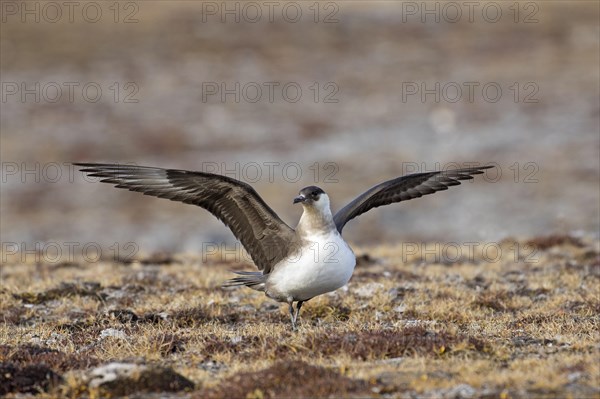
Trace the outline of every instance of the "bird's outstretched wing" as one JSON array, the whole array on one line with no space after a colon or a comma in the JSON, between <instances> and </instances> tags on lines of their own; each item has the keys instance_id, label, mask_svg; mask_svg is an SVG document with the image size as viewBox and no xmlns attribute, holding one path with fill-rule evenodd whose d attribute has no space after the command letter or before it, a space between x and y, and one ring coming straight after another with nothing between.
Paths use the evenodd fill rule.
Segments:
<instances>
[{"instance_id":1,"label":"bird's outstretched wing","mask_svg":"<svg viewBox=\"0 0 600 399\"><path fill-rule=\"evenodd\" d=\"M334 219L337 230L341 233L343 228L348 221L368 211L373 208L397 202L404 201L434 193L438 191L447 190L449 186L459 185L461 180L466 180L473 179L473 175L482 174L485 169L491 168L494 166L484 166L480 167L475 167L442 171L430 172L413 174L404 176L387 181L373 187L356 198L335 214Z\"/></svg>"},{"instance_id":2,"label":"bird's outstretched wing","mask_svg":"<svg viewBox=\"0 0 600 399\"><path fill-rule=\"evenodd\" d=\"M118 188L122 188L153 196L196 205L206 209L225 224L242 244L260 270L266 275L276 263L287 256L296 236L295 231L280 219L277 215L263 200L251 186L243 182L224 176L207 173L182 170L114 164L74 163L90 176L101 178L101 182L114 184Z\"/></svg>"}]
</instances>

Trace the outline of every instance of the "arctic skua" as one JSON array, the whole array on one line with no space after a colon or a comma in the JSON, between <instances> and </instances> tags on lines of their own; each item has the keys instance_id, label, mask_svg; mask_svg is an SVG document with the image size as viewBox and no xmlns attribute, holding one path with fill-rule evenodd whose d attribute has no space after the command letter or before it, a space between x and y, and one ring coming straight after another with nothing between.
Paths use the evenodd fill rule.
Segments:
<instances>
[{"instance_id":1,"label":"arctic skua","mask_svg":"<svg viewBox=\"0 0 600 399\"><path fill-rule=\"evenodd\" d=\"M283 222L250 185L229 177L204 172L115 164L89 163L74 163L90 176L101 178L101 182L113 184L118 188L122 188L148 195L199 206L207 210L225 224L246 249L259 271L236 272L238 276L226 282L223 286L244 286L264 292L266 296L289 305L292 328L296 330L296 322L303 303L318 295L333 291L347 284L351 277L356 263L355 255L342 236L343 229L347 222L374 208L431 194L459 184L464 180L468 180L494 166L471 167L467 168L411 174L386 181L367 190L333 215L331 211L329 197L321 188L314 186L304 187L292 201L303 206L303 213L295 229Z\"/></svg>"}]
</instances>

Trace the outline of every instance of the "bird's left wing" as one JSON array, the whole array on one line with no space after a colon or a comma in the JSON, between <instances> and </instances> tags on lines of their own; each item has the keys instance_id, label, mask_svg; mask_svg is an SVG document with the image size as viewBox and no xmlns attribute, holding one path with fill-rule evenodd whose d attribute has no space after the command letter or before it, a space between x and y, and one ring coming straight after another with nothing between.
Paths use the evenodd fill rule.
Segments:
<instances>
[{"instance_id":1,"label":"bird's left wing","mask_svg":"<svg viewBox=\"0 0 600 399\"><path fill-rule=\"evenodd\" d=\"M341 233L343 228L348 221L376 207L420 197L427 194L431 194L443 190L447 190L449 186L459 185L461 180L466 180L473 179L473 175L482 174L485 169L491 168L494 166L483 166L481 167L475 167L413 174L404 176L387 181L373 187L356 198L335 214L334 221L338 232Z\"/></svg>"},{"instance_id":2,"label":"bird's left wing","mask_svg":"<svg viewBox=\"0 0 600 399\"><path fill-rule=\"evenodd\" d=\"M117 187L139 192L144 194L199 206L207 210L229 227L235 236L239 240L250 255L258 268L266 275L276 263L287 256L292 249L296 235L294 230L281 220L277 215L263 200L250 185L228 177L209 173L182 170L115 164L74 163L90 176L101 178L101 182L113 184Z\"/></svg>"}]
</instances>

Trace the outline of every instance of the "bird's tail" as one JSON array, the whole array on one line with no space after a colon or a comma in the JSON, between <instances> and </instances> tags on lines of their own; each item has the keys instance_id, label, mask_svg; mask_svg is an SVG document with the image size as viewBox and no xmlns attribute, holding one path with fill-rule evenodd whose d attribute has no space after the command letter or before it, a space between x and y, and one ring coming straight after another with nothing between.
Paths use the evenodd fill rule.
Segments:
<instances>
[{"instance_id":1,"label":"bird's tail","mask_svg":"<svg viewBox=\"0 0 600 399\"><path fill-rule=\"evenodd\" d=\"M229 287L246 286L252 289L259 291L264 291L265 287L265 283L267 276L260 272L236 271L232 272L239 276L224 282L221 287Z\"/></svg>"}]
</instances>

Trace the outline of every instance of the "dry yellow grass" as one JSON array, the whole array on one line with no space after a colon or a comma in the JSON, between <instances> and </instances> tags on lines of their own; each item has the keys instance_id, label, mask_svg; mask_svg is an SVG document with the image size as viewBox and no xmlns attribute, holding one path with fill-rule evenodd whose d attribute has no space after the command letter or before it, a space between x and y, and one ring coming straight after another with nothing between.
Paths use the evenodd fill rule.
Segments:
<instances>
[{"instance_id":1,"label":"dry yellow grass","mask_svg":"<svg viewBox=\"0 0 600 399\"><path fill-rule=\"evenodd\" d=\"M203 264L197 255L183 254L165 258L147 257L131 264L114 262L37 264L10 258L2 265L0 303L0 362L20 368L43 363L62 377L38 397L108 395L86 386L83 370L114 361L135 362L171 368L194 383L195 389L171 395L175 397L262 397L317 396L456 397L600 397L600 369L598 365L600 312L600 261L597 241L567 237L544 237L529 242L509 240L501 242L502 256L484 256L479 252L455 262L448 262L449 254L402 253L402 246L356 248L360 261L348 287L309 301L303 308L298 332L291 332L286 308L249 289L221 290L220 283L230 277L228 270L253 266L219 261L218 255ZM100 338L109 329L118 330L117 336ZM516 257L514 248L527 249Z\"/></svg>"}]
</instances>

